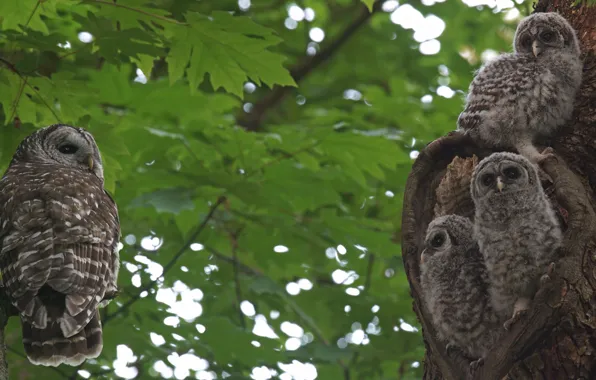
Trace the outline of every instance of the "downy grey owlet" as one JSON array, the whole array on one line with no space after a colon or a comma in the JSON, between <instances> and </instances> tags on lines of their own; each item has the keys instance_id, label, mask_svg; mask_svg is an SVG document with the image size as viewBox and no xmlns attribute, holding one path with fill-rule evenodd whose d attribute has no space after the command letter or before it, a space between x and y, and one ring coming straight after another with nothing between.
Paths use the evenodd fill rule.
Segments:
<instances>
[{"instance_id":1,"label":"downy grey owlet","mask_svg":"<svg viewBox=\"0 0 596 380\"><path fill-rule=\"evenodd\" d=\"M549 269L549 264L556 261L558 248L562 241L562 233L554 212L540 184L536 167L521 155L505 152L493 154L482 160L474 170L471 186L471 192L475 205L474 236L485 259L491 285L490 290L493 306L501 318L510 318L505 324L506 329L529 309L531 301L539 287L541 278Z\"/></svg>"},{"instance_id":2,"label":"downy grey owlet","mask_svg":"<svg viewBox=\"0 0 596 380\"><path fill-rule=\"evenodd\" d=\"M535 140L540 137L551 137L559 127L571 118L576 94L581 83L583 65L580 58L580 46L574 30L564 18L556 13L535 13L522 20L516 31L514 41L514 53L503 54L486 64L478 71L469 88L465 108L458 118L458 129L470 134L473 139L493 148L506 149L515 149L535 164L543 157L535 146Z\"/></svg>"},{"instance_id":3,"label":"downy grey owlet","mask_svg":"<svg viewBox=\"0 0 596 380\"><path fill-rule=\"evenodd\" d=\"M434 219L428 227L425 242L425 248L421 256L421 284L425 304L430 312L439 338L447 343L448 349L457 348L471 359L479 359L469 364L472 370L483 362L484 358L499 337L502 330L500 321L490 302L488 276L483 257L473 237L473 224L469 219L456 215L447 215Z\"/></svg>"}]
</instances>

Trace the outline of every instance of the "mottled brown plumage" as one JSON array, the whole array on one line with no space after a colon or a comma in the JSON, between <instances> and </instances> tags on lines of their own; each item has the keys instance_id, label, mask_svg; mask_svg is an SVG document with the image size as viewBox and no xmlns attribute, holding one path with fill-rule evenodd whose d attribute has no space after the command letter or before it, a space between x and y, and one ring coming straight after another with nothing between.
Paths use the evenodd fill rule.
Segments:
<instances>
[{"instance_id":1,"label":"mottled brown plumage","mask_svg":"<svg viewBox=\"0 0 596 380\"><path fill-rule=\"evenodd\" d=\"M3 287L20 314L23 327L23 341L26 353L32 363L56 366L62 363L78 365L88 358L98 357L102 348L102 332L97 307L111 298L117 291L119 223L116 204L103 188L103 168L99 151L92 136L84 130L64 125L53 125L37 131L21 143L0 183L0 259Z\"/></svg>"}]
</instances>

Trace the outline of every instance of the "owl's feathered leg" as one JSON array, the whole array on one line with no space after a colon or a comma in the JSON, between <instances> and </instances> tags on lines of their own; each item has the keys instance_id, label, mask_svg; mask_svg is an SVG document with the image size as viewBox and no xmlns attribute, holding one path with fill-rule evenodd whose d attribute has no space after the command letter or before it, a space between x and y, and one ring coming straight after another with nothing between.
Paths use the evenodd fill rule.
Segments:
<instances>
[{"instance_id":1,"label":"owl's feathered leg","mask_svg":"<svg viewBox=\"0 0 596 380\"><path fill-rule=\"evenodd\" d=\"M538 167L539 172L540 176L545 177L549 182L553 182L551 177L546 173L540 169L540 163L552 155L552 148L546 148L541 154L538 150L529 140L525 139L520 142L516 147L520 155L526 157L530 162Z\"/></svg>"},{"instance_id":2,"label":"owl's feathered leg","mask_svg":"<svg viewBox=\"0 0 596 380\"><path fill-rule=\"evenodd\" d=\"M537 164L546 157L539 152L537 148L533 144L529 138L524 138L516 143L516 148L518 151L518 153L528 159L532 163L536 165Z\"/></svg>"},{"instance_id":3,"label":"owl's feathered leg","mask_svg":"<svg viewBox=\"0 0 596 380\"><path fill-rule=\"evenodd\" d=\"M453 342L449 342L446 346L447 355L454 359L457 355L461 355L469 361L470 361L469 368L470 372L473 373L481 366L484 364L484 357L481 357L475 360L468 355L465 351L460 348Z\"/></svg>"},{"instance_id":4,"label":"owl's feathered leg","mask_svg":"<svg viewBox=\"0 0 596 380\"><path fill-rule=\"evenodd\" d=\"M521 317L527 313L530 308L531 300L526 297L521 297L516 300L514 305L513 314L511 318L505 322L503 326L505 330L509 330L513 324L517 322Z\"/></svg>"}]
</instances>

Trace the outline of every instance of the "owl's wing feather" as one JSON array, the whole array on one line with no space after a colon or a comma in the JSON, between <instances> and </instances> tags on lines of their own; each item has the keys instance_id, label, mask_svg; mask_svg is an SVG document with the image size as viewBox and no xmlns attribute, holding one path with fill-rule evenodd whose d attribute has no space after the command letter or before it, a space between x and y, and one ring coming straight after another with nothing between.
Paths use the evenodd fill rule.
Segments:
<instances>
[{"instance_id":1,"label":"owl's wing feather","mask_svg":"<svg viewBox=\"0 0 596 380\"><path fill-rule=\"evenodd\" d=\"M107 289L116 287L118 256L117 247L120 235L119 224L115 202L104 192L100 179L90 174L85 178L81 178L81 174L68 168L45 168L41 170L30 165L11 167L0 183L0 202L3 206L0 222L0 268L3 274L2 281L8 293L21 315L26 353L33 363L52 365L63 363L74 365L80 364L85 358L96 357L101 351L101 326L97 310L98 304L103 300ZM45 177L43 182L38 180L40 173ZM28 187L27 191L22 191L23 186Z\"/></svg>"},{"instance_id":2,"label":"owl's wing feather","mask_svg":"<svg viewBox=\"0 0 596 380\"><path fill-rule=\"evenodd\" d=\"M457 121L460 129L469 130L476 128L481 124L487 112L504 102L512 105L523 104L522 97L535 98L534 90L537 82L543 80L543 69L538 68L535 59L530 55L522 55L509 53L501 55L483 66L477 73L470 85L467 98L467 102Z\"/></svg>"}]
</instances>

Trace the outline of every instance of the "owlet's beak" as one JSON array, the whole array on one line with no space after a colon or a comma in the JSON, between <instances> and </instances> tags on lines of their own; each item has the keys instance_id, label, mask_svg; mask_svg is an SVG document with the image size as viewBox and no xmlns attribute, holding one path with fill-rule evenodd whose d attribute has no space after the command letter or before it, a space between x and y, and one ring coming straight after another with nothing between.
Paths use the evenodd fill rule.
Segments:
<instances>
[{"instance_id":1,"label":"owlet's beak","mask_svg":"<svg viewBox=\"0 0 596 380\"><path fill-rule=\"evenodd\" d=\"M499 192L503 192L502 191L504 187L504 183L503 183L501 178L499 175L497 178L497 187L499 191Z\"/></svg>"},{"instance_id":2,"label":"owlet's beak","mask_svg":"<svg viewBox=\"0 0 596 380\"><path fill-rule=\"evenodd\" d=\"M425 251L423 251L420 258L420 263L421 265L424 264Z\"/></svg>"},{"instance_id":3,"label":"owlet's beak","mask_svg":"<svg viewBox=\"0 0 596 380\"><path fill-rule=\"evenodd\" d=\"M542 51L542 45L538 40L534 40L532 44L532 50L535 57L539 57L538 56Z\"/></svg>"},{"instance_id":4,"label":"owlet's beak","mask_svg":"<svg viewBox=\"0 0 596 380\"><path fill-rule=\"evenodd\" d=\"M90 171L93 171L94 164L94 160L92 155L89 155L88 158L88 164Z\"/></svg>"}]
</instances>

